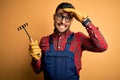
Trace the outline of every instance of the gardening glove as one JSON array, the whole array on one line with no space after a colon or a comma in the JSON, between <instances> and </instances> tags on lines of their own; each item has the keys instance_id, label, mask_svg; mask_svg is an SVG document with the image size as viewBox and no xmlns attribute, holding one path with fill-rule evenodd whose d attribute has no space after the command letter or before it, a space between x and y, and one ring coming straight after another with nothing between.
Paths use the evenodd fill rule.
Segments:
<instances>
[{"instance_id":1,"label":"gardening glove","mask_svg":"<svg viewBox=\"0 0 120 80\"><path fill-rule=\"evenodd\" d=\"M29 45L29 54L34 58L37 60L39 60L41 57L41 51L38 44L37 39L35 42L31 42Z\"/></svg>"},{"instance_id":2,"label":"gardening glove","mask_svg":"<svg viewBox=\"0 0 120 80\"><path fill-rule=\"evenodd\" d=\"M72 13L74 18L79 21L81 22L85 21L83 20L89 16L85 15L84 15L78 11L74 9L70 8L64 8L66 9L62 9L66 12Z\"/></svg>"}]
</instances>

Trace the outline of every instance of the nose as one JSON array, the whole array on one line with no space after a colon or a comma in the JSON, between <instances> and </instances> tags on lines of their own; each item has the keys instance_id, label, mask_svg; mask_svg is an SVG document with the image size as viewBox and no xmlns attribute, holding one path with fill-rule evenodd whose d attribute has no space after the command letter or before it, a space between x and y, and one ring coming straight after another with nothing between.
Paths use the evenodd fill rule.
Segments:
<instances>
[{"instance_id":1,"label":"nose","mask_svg":"<svg viewBox=\"0 0 120 80\"><path fill-rule=\"evenodd\" d=\"M65 21L65 17L63 17L62 22L63 23L67 22Z\"/></svg>"}]
</instances>

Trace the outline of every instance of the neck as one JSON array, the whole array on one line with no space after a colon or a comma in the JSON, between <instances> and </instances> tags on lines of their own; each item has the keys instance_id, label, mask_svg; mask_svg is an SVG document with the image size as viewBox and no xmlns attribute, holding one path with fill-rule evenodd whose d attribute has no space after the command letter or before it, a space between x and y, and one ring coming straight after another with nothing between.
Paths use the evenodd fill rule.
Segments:
<instances>
[{"instance_id":1,"label":"neck","mask_svg":"<svg viewBox=\"0 0 120 80\"><path fill-rule=\"evenodd\" d=\"M55 27L54 31L56 34L60 36L61 35L67 32L68 31L70 30L68 28L67 30L63 32L59 32Z\"/></svg>"}]
</instances>

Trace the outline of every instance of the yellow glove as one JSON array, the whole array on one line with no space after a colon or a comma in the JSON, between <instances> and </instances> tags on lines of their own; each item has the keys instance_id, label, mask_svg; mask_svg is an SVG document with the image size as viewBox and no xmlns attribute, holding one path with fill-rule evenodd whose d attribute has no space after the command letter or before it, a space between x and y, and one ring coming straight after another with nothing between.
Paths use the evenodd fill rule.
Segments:
<instances>
[{"instance_id":1,"label":"yellow glove","mask_svg":"<svg viewBox=\"0 0 120 80\"><path fill-rule=\"evenodd\" d=\"M89 17L86 15L84 15L78 11L74 9L70 8L64 8L66 9L62 9L66 12L72 13L75 19L81 22L83 22L85 18Z\"/></svg>"},{"instance_id":2,"label":"yellow glove","mask_svg":"<svg viewBox=\"0 0 120 80\"><path fill-rule=\"evenodd\" d=\"M41 57L41 51L38 44L37 39L35 42L31 42L29 46L29 54L34 58L37 60L39 60Z\"/></svg>"}]
</instances>

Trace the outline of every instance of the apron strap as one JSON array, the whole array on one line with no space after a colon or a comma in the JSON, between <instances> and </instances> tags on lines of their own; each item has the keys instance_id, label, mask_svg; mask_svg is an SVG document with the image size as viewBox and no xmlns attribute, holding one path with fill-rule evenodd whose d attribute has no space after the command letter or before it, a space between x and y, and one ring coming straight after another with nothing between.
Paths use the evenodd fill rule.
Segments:
<instances>
[{"instance_id":1,"label":"apron strap","mask_svg":"<svg viewBox=\"0 0 120 80\"><path fill-rule=\"evenodd\" d=\"M54 50L53 41L52 35L51 33L49 40L49 44L50 50Z\"/></svg>"},{"instance_id":2,"label":"apron strap","mask_svg":"<svg viewBox=\"0 0 120 80\"><path fill-rule=\"evenodd\" d=\"M65 50L69 50L71 41L73 40L74 33L72 33L67 40L67 44L66 45Z\"/></svg>"},{"instance_id":3,"label":"apron strap","mask_svg":"<svg viewBox=\"0 0 120 80\"><path fill-rule=\"evenodd\" d=\"M67 40L67 44L71 44L70 43L73 39L74 33L72 33Z\"/></svg>"}]
</instances>

